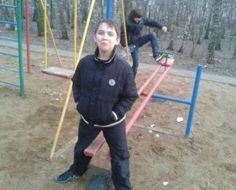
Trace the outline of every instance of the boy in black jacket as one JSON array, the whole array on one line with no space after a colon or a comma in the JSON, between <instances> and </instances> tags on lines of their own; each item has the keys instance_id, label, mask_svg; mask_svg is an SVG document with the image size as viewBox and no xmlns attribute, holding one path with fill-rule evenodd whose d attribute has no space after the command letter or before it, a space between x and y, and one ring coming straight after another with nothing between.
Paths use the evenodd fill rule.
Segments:
<instances>
[{"instance_id":1,"label":"boy in black jacket","mask_svg":"<svg viewBox=\"0 0 236 190\"><path fill-rule=\"evenodd\" d=\"M141 11L135 9L131 11L126 19L126 28L127 32L128 44L131 48L132 46L131 55L133 60L133 64L132 67L134 75L136 75L139 63L138 60L138 51L140 47L149 42L151 42L153 57L157 63L162 57L162 53L159 50L158 42L156 33L154 32L149 33L141 36L141 32L144 26L155 27L162 30L165 34L167 31L167 27L163 25L156 21L147 18L143 18ZM125 47L124 36L124 31L122 26L121 35L121 45Z\"/></svg>"},{"instance_id":2,"label":"boy in black jacket","mask_svg":"<svg viewBox=\"0 0 236 190\"><path fill-rule=\"evenodd\" d=\"M83 175L86 171L90 162L91 158L84 155L84 151L95 138L102 131L110 150L111 155L112 177L114 185L116 190L130 190L131 188L129 177L129 154L126 137L125 128L125 114L131 107L138 96L131 67L116 55L115 50L120 41L117 30L113 22L109 20L104 20L99 23L95 31L94 40L98 47L93 55L89 55L83 58L78 65L74 75L72 79L73 83L73 93L74 99L77 104L77 109L81 116L79 130L78 141L76 144L74 151L74 162L68 170L55 178L55 181L61 183L72 181Z\"/></svg>"}]
</instances>

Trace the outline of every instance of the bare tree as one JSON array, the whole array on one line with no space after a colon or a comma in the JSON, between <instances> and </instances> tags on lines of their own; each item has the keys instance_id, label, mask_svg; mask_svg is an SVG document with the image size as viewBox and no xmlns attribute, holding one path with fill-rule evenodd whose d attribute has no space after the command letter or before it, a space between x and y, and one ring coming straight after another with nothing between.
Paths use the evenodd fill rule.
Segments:
<instances>
[{"instance_id":1,"label":"bare tree","mask_svg":"<svg viewBox=\"0 0 236 190\"><path fill-rule=\"evenodd\" d=\"M190 26L189 24L189 29L191 37L190 38L192 43L192 47L190 53L190 57L193 58L196 47L197 42L196 33L196 24L199 16L198 9L198 4L197 6L198 1L193 1L191 8L192 10L190 14L192 15L191 17Z\"/></svg>"},{"instance_id":2,"label":"bare tree","mask_svg":"<svg viewBox=\"0 0 236 190\"><path fill-rule=\"evenodd\" d=\"M184 46L189 34L189 26L191 22L192 17L191 13L188 17L188 19L186 23L185 22L185 27L184 32L182 38L182 42L180 47L177 52L180 53L182 53L183 55L184 50Z\"/></svg>"},{"instance_id":3,"label":"bare tree","mask_svg":"<svg viewBox=\"0 0 236 190\"><path fill-rule=\"evenodd\" d=\"M235 40L235 44L234 51L232 59L236 59L236 36L234 42Z\"/></svg>"},{"instance_id":4,"label":"bare tree","mask_svg":"<svg viewBox=\"0 0 236 190\"><path fill-rule=\"evenodd\" d=\"M34 0L34 7L35 15L34 15L36 20L38 32L38 36L43 36L44 32L44 10L41 4L38 0Z\"/></svg>"},{"instance_id":5,"label":"bare tree","mask_svg":"<svg viewBox=\"0 0 236 190\"><path fill-rule=\"evenodd\" d=\"M64 3L65 2L61 1L59 2L58 3L58 12L60 29L61 39L63 39L68 40L69 38L68 32L67 30L66 19L66 15L64 11Z\"/></svg>"},{"instance_id":6,"label":"bare tree","mask_svg":"<svg viewBox=\"0 0 236 190\"><path fill-rule=\"evenodd\" d=\"M210 10L210 14L209 14L206 26L206 30L205 34L204 39L209 39L210 27L212 17L212 13Z\"/></svg>"},{"instance_id":7,"label":"bare tree","mask_svg":"<svg viewBox=\"0 0 236 190\"><path fill-rule=\"evenodd\" d=\"M216 31L216 39L215 46L215 50L221 50L221 42L223 31L224 31L223 20L222 16L223 12L222 9L223 11L222 4L222 0L220 0L218 3L218 7L216 11L217 11L217 16L215 15L216 18L218 23L216 27L217 27L215 33Z\"/></svg>"},{"instance_id":8,"label":"bare tree","mask_svg":"<svg viewBox=\"0 0 236 190\"><path fill-rule=\"evenodd\" d=\"M222 7L222 0L214 0L213 7L213 12L212 23L210 39L209 41L208 48L207 63L210 64L214 64L215 62L215 50L217 42L217 39L219 35L220 25L221 17L221 13L220 11Z\"/></svg>"},{"instance_id":9,"label":"bare tree","mask_svg":"<svg viewBox=\"0 0 236 190\"><path fill-rule=\"evenodd\" d=\"M198 44L200 45L201 43L201 39L204 27L204 25L206 20L205 16L206 18L206 13L208 2L209 1L205 0L203 1L202 12L202 17L200 19L200 24L198 36L197 43Z\"/></svg>"},{"instance_id":10,"label":"bare tree","mask_svg":"<svg viewBox=\"0 0 236 190\"><path fill-rule=\"evenodd\" d=\"M167 27L168 25L168 29L170 32L170 39L167 49L170 50L174 50L174 45L175 29L176 28L173 24L175 16L175 8L176 10L175 2L176 1L172 0L170 2L170 10L168 14L168 22Z\"/></svg>"},{"instance_id":11,"label":"bare tree","mask_svg":"<svg viewBox=\"0 0 236 190\"><path fill-rule=\"evenodd\" d=\"M53 0L49 0L48 5L49 9L48 7L48 11L49 17L48 15L49 19L51 28L54 28L54 24L55 12Z\"/></svg>"},{"instance_id":12,"label":"bare tree","mask_svg":"<svg viewBox=\"0 0 236 190\"><path fill-rule=\"evenodd\" d=\"M70 0L65 0L67 1L63 1L63 5L65 9L66 16L66 20L67 24L71 24L72 19L71 18L72 14L71 16L71 8L73 7Z\"/></svg>"}]
</instances>

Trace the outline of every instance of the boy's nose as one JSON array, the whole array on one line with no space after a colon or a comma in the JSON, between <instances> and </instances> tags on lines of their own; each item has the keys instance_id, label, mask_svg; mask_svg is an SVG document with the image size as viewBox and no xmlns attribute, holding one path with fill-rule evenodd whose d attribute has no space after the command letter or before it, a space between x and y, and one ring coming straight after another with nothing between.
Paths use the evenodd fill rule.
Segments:
<instances>
[{"instance_id":1,"label":"boy's nose","mask_svg":"<svg viewBox=\"0 0 236 190\"><path fill-rule=\"evenodd\" d=\"M106 32L103 36L104 39L107 39L108 38L108 34Z\"/></svg>"}]
</instances>

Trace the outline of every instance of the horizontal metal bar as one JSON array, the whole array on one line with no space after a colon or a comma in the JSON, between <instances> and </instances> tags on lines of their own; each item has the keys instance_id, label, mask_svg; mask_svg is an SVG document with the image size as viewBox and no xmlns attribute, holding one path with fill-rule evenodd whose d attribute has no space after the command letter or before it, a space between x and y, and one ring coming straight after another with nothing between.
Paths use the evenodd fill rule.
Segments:
<instances>
[{"instance_id":1,"label":"horizontal metal bar","mask_svg":"<svg viewBox=\"0 0 236 190\"><path fill-rule=\"evenodd\" d=\"M0 66L0 70L8 71L16 73L20 72L18 70L11 67L4 66Z\"/></svg>"},{"instance_id":2,"label":"horizontal metal bar","mask_svg":"<svg viewBox=\"0 0 236 190\"><path fill-rule=\"evenodd\" d=\"M6 37L2 36L0 36L0 40L4 40L13 41L19 41L17 39L13 38Z\"/></svg>"},{"instance_id":3,"label":"horizontal metal bar","mask_svg":"<svg viewBox=\"0 0 236 190\"><path fill-rule=\"evenodd\" d=\"M15 8L17 7L15 5L7 4L0 4L0 7Z\"/></svg>"},{"instance_id":4,"label":"horizontal metal bar","mask_svg":"<svg viewBox=\"0 0 236 190\"><path fill-rule=\"evenodd\" d=\"M167 96L160 95L158 94L154 94L153 97L159 99L168 100L166 101L171 101L179 103L188 104L186 105L191 105L191 100L183 99L175 97Z\"/></svg>"},{"instance_id":5,"label":"horizontal metal bar","mask_svg":"<svg viewBox=\"0 0 236 190\"><path fill-rule=\"evenodd\" d=\"M19 88L19 85L9 82L5 81L1 81L0 79L0 83L11 86Z\"/></svg>"},{"instance_id":6,"label":"horizontal metal bar","mask_svg":"<svg viewBox=\"0 0 236 190\"><path fill-rule=\"evenodd\" d=\"M18 24L14 21L12 21L0 20L0 24L7 24L16 25Z\"/></svg>"},{"instance_id":7,"label":"horizontal metal bar","mask_svg":"<svg viewBox=\"0 0 236 190\"><path fill-rule=\"evenodd\" d=\"M18 57L18 55L7 53L4 52L0 52L1 55L4 55L12 57Z\"/></svg>"}]
</instances>

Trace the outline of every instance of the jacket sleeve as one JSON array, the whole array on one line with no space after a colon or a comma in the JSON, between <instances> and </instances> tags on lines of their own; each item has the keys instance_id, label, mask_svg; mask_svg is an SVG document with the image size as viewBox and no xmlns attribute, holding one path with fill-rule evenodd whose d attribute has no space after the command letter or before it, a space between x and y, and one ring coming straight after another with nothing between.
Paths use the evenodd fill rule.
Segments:
<instances>
[{"instance_id":1,"label":"jacket sleeve","mask_svg":"<svg viewBox=\"0 0 236 190\"><path fill-rule=\"evenodd\" d=\"M114 111L118 117L118 119L122 118L126 113L126 112L130 110L135 101L138 97L138 95L136 85L134 79L133 73L130 66L126 65L128 66L128 70L126 67L126 72L123 73L126 73L127 77L123 77L125 78L125 83L123 88L123 92L120 97L119 100L114 109Z\"/></svg>"},{"instance_id":2,"label":"jacket sleeve","mask_svg":"<svg viewBox=\"0 0 236 190\"><path fill-rule=\"evenodd\" d=\"M157 21L151 19L145 18L143 19L143 23L145 26L154 27L155 27L159 29L162 29L163 25Z\"/></svg>"},{"instance_id":3,"label":"jacket sleeve","mask_svg":"<svg viewBox=\"0 0 236 190\"><path fill-rule=\"evenodd\" d=\"M81 67L81 63L79 63L72 78L72 88L74 100L76 102L78 102L80 95L80 79Z\"/></svg>"},{"instance_id":4,"label":"jacket sleeve","mask_svg":"<svg viewBox=\"0 0 236 190\"><path fill-rule=\"evenodd\" d=\"M133 34L138 33L140 33L143 27L143 22L142 21L139 23L134 23L130 17L127 17L126 22L128 32L135 33Z\"/></svg>"}]
</instances>

